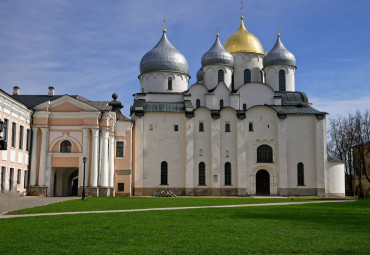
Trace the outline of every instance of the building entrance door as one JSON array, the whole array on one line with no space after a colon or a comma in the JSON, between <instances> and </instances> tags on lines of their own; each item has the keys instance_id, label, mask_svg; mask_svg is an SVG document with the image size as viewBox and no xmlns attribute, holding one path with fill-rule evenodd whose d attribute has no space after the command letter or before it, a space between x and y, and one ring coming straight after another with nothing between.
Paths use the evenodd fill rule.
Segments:
<instances>
[{"instance_id":1,"label":"building entrance door","mask_svg":"<svg viewBox=\"0 0 370 255\"><path fill-rule=\"evenodd\" d=\"M270 178L269 173L265 170L259 170L256 175L256 195L270 195Z\"/></svg>"}]
</instances>

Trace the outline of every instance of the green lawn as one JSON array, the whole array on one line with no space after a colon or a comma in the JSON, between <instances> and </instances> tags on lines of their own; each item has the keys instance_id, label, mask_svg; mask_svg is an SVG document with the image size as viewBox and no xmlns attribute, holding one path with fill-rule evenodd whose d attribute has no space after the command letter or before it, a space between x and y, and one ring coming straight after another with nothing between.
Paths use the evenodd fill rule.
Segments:
<instances>
[{"instance_id":1,"label":"green lawn","mask_svg":"<svg viewBox=\"0 0 370 255\"><path fill-rule=\"evenodd\" d=\"M370 199L353 202L280 206L229 208L219 208L119 213L27 217L7 219L0 219L0 254L293 254L369 254L370 241Z\"/></svg>"},{"instance_id":2,"label":"green lawn","mask_svg":"<svg viewBox=\"0 0 370 255\"><path fill-rule=\"evenodd\" d=\"M224 205L250 204L269 203L292 202L297 202L319 200L323 199L306 199L294 198L293 200L290 198L214 198L184 198L180 197L174 198L137 197L115 197L117 198L109 197L88 197L84 202L80 199L67 201L33 208L19 210L7 213L10 214L22 214L39 213L62 212L90 211L107 210L141 209L146 208L182 207L189 206L201 206Z\"/></svg>"}]
</instances>

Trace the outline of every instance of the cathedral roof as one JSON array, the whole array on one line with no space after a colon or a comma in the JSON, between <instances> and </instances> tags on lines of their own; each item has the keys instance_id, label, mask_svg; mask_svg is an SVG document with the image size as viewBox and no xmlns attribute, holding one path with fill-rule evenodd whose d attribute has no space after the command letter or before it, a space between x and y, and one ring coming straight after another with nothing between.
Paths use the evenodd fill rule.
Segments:
<instances>
[{"instance_id":1,"label":"cathedral roof","mask_svg":"<svg viewBox=\"0 0 370 255\"><path fill-rule=\"evenodd\" d=\"M203 75L203 71L200 69L199 69L196 75L197 81L197 82L200 81L198 82L203 81L203 77L204 79Z\"/></svg>"},{"instance_id":2,"label":"cathedral roof","mask_svg":"<svg viewBox=\"0 0 370 255\"><path fill-rule=\"evenodd\" d=\"M216 39L214 43L211 47L202 57L201 62L202 66L213 65L224 65L233 66L234 64L234 60L232 55L227 51L225 49L221 44L219 40L219 36L217 33Z\"/></svg>"},{"instance_id":3,"label":"cathedral roof","mask_svg":"<svg viewBox=\"0 0 370 255\"><path fill-rule=\"evenodd\" d=\"M242 15L240 25L237 31L229 37L226 41L224 45L224 48L231 53L242 52L247 52L264 54L264 49L258 38L254 35L246 30L246 29L243 22L243 17Z\"/></svg>"},{"instance_id":4,"label":"cathedral roof","mask_svg":"<svg viewBox=\"0 0 370 255\"><path fill-rule=\"evenodd\" d=\"M141 60L140 65L140 73L142 74L151 72L164 71L176 72L186 74L188 74L188 63L184 55L175 48L166 37L166 32L167 31L163 30L163 35L159 42L155 45L153 49L146 53Z\"/></svg>"},{"instance_id":5,"label":"cathedral roof","mask_svg":"<svg viewBox=\"0 0 370 255\"><path fill-rule=\"evenodd\" d=\"M278 34L277 40L274 46L268 53L263 60L263 65L265 66L278 65L288 65L295 66L296 64L296 60L293 54L285 48L283 44L280 39L280 34Z\"/></svg>"}]
</instances>

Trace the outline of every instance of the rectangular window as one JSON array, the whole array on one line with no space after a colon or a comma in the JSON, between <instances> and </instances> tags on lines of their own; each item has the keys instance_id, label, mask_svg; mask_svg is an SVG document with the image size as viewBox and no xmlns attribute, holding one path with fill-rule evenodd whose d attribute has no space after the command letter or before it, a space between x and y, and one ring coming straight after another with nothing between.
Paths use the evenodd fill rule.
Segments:
<instances>
[{"instance_id":1,"label":"rectangular window","mask_svg":"<svg viewBox=\"0 0 370 255\"><path fill-rule=\"evenodd\" d=\"M23 148L23 138L24 132L24 128L21 124L19 132L19 149L22 150Z\"/></svg>"},{"instance_id":2,"label":"rectangular window","mask_svg":"<svg viewBox=\"0 0 370 255\"><path fill-rule=\"evenodd\" d=\"M9 120L4 118L4 126L3 135L3 139L6 141L8 141L8 132Z\"/></svg>"},{"instance_id":3,"label":"rectangular window","mask_svg":"<svg viewBox=\"0 0 370 255\"><path fill-rule=\"evenodd\" d=\"M118 183L118 187L116 188L118 188L118 192L124 192L124 183Z\"/></svg>"},{"instance_id":4,"label":"rectangular window","mask_svg":"<svg viewBox=\"0 0 370 255\"><path fill-rule=\"evenodd\" d=\"M150 124L149 126L149 130L153 130L153 124Z\"/></svg>"},{"instance_id":5,"label":"rectangular window","mask_svg":"<svg viewBox=\"0 0 370 255\"><path fill-rule=\"evenodd\" d=\"M16 124L14 121L12 124L12 134L11 147L15 148L16 146Z\"/></svg>"},{"instance_id":6,"label":"rectangular window","mask_svg":"<svg viewBox=\"0 0 370 255\"><path fill-rule=\"evenodd\" d=\"M199 124L199 132L204 132L204 124L205 123L201 122Z\"/></svg>"},{"instance_id":7,"label":"rectangular window","mask_svg":"<svg viewBox=\"0 0 370 255\"><path fill-rule=\"evenodd\" d=\"M253 132L254 131L253 128L253 123L249 123L249 132Z\"/></svg>"},{"instance_id":8,"label":"rectangular window","mask_svg":"<svg viewBox=\"0 0 370 255\"><path fill-rule=\"evenodd\" d=\"M1 180L1 184L0 182L1 186L1 191L4 191L5 189L5 180L6 176L5 178L6 172L6 167L2 166L1 169L1 174L0 176Z\"/></svg>"},{"instance_id":9,"label":"rectangular window","mask_svg":"<svg viewBox=\"0 0 370 255\"><path fill-rule=\"evenodd\" d=\"M28 151L29 153L30 149L30 144L31 140L30 142L31 136L31 130L29 129L27 129L26 134L27 132L27 136L26 140L27 138L26 143L26 151Z\"/></svg>"},{"instance_id":10,"label":"rectangular window","mask_svg":"<svg viewBox=\"0 0 370 255\"><path fill-rule=\"evenodd\" d=\"M174 125L174 131L178 131L178 125Z\"/></svg>"},{"instance_id":11,"label":"rectangular window","mask_svg":"<svg viewBox=\"0 0 370 255\"><path fill-rule=\"evenodd\" d=\"M124 142L120 141L117 141L116 144L116 157L123 157L124 155Z\"/></svg>"},{"instance_id":12,"label":"rectangular window","mask_svg":"<svg viewBox=\"0 0 370 255\"><path fill-rule=\"evenodd\" d=\"M18 169L17 176L17 184L20 184L21 182L21 169Z\"/></svg>"},{"instance_id":13,"label":"rectangular window","mask_svg":"<svg viewBox=\"0 0 370 255\"><path fill-rule=\"evenodd\" d=\"M25 189L28 185L28 172L26 169L24 172L24 187Z\"/></svg>"}]
</instances>

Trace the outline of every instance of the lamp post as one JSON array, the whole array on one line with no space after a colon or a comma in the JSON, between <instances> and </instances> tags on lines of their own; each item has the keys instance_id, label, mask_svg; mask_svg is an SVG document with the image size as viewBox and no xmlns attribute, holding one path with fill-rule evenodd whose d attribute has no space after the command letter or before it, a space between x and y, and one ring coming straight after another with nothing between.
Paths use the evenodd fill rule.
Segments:
<instances>
[{"instance_id":1,"label":"lamp post","mask_svg":"<svg viewBox=\"0 0 370 255\"><path fill-rule=\"evenodd\" d=\"M84 168L83 179L83 185L82 196L82 200L85 200L85 168L87 160L87 158L85 157L83 157Z\"/></svg>"}]
</instances>

